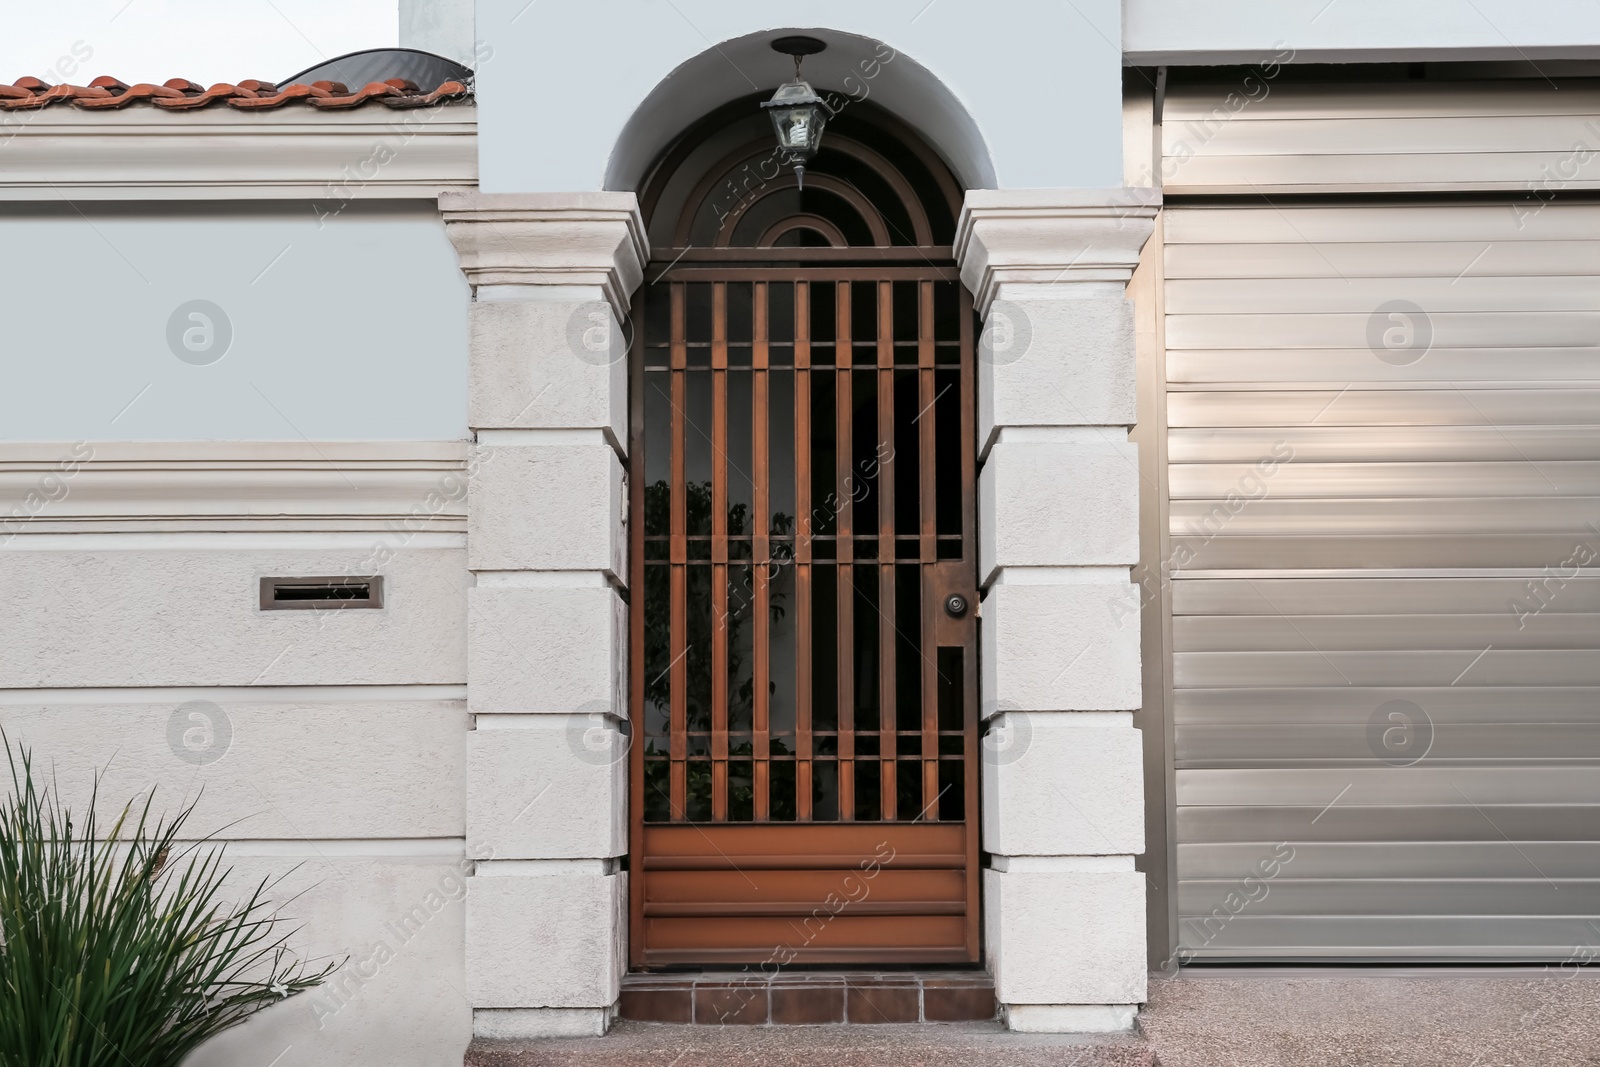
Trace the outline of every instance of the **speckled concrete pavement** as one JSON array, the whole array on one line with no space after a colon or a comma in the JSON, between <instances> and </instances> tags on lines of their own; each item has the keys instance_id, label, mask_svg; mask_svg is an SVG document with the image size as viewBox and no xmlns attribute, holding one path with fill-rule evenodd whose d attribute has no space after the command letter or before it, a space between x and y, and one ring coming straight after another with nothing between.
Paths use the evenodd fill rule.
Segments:
<instances>
[{"instance_id":1,"label":"speckled concrete pavement","mask_svg":"<svg viewBox=\"0 0 1600 1067\"><path fill-rule=\"evenodd\" d=\"M1150 980L1150 1002L1140 1016L1141 1034L1114 1037L1007 1034L996 1024L939 1024L923 1026L725 1027L621 1023L605 1038L508 1044L476 1043L465 1058L468 1067L935 1067L1364 1067L1600 1067L1600 974L1556 967L1442 972L1423 969L1354 972L1337 970L1186 971L1181 978Z\"/></svg>"},{"instance_id":2,"label":"speckled concrete pavement","mask_svg":"<svg viewBox=\"0 0 1600 1067\"><path fill-rule=\"evenodd\" d=\"M1186 972L1180 979L1151 979L1150 1001L1140 1017L1142 1031L1154 1047L1162 1067L1284 1067L1288 1065L1358 1065L1362 1067L1593 1067L1600 1064L1600 975L1554 966L1544 972L1541 968L1443 973L1420 969L1384 972Z\"/></svg>"},{"instance_id":3,"label":"speckled concrete pavement","mask_svg":"<svg viewBox=\"0 0 1600 1067\"><path fill-rule=\"evenodd\" d=\"M1149 1044L1137 1036L1101 1037L1008 1034L995 1024L856 1025L814 1026L689 1026L623 1022L604 1038L506 1044L475 1042L467 1054L466 1067L795 1067L1042 1067L1155 1067Z\"/></svg>"}]
</instances>

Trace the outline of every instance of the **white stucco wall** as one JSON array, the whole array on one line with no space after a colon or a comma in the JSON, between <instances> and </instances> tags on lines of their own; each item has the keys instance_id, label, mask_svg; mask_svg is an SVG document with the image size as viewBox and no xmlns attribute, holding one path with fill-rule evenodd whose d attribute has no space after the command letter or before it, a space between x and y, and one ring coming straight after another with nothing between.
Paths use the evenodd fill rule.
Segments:
<instances>
[{"instance_id":1,"label":"white stucco wall","mask_svg":"<svg viewBox=\"0 0 1600 1067\"><path fill-rule=\"evenodd\" d=\"M466 436L468 293L435 207L426 203L385 205L329 202L324 204L120 205L14 205L0 214L0 244L14 270L0 292L0 441L458 439ZM193 363L179 358L169 340L169 322L182 304L205 299L221 309L232 335L225 353L211 363L203 324L181 315L177 341L189 329ZM222 344L224 323L218 320L210 344Z\"/></svg>"},{"instance_id":2,"label":"white stucco wall","mask_svg":"<svg viewBox=\"0 0 1600 1067\"><path fill-rule=\"evenodd\" d=\"M713 106L752 93L767 95L793 72L789 59L766 46L780 31L803 32L842 42L806 64L818 90L848 91L843 81L870 53L854 54L842 34L883 42L932 75L976 125L990 159L961 158L958 123L932 128L915 112L929 107L921 79L906 76L891 63L872 81L870 98L917 125L968 184L1007 187L1104 187L1120 182L1120 5L1114 0L1079 0L1074 4L1034 2L996 6L983 0L806 1L781 7L733 0L611 0L605 3L529 3L525 0L478 0L477 35L493 53L478 66L481 186L485 192L568 191L629 187L632 171L606 179L614 148L631 116L663 81L702 52L715 61L695 65L692 78L672 87L684 104L676 128L655 129L661 145Z\"/></svg>"}]
</instances>

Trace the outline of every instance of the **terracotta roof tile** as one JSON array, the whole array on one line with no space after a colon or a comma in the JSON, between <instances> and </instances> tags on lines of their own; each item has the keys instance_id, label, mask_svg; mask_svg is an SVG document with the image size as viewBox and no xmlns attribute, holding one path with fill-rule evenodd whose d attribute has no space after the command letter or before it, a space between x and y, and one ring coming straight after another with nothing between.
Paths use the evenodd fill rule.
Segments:
<instances>
[{"instance_id":1,"label":"terracotta roof tile","mask_svg":"<svg viewBox=\"0 0 1600 1067\"><path fill-rule=\"evenodd\" d=\"M323 81L319 81L309 85L297 83L282 87L273 92L248 97L236 96L227 99L230 106L243 109L268 108L278 107L289 102L303 99L312 100L333 95L335 91L342 93L346 91L343 84Z\"/></svg>"},{"instance_id":2,"label":"terracotta roof tile","mask_svg":"<svg viewBox=\"0 0 1600 1067\"><path fill-rule=\"evenodd\" d=\"M177 98L159 97L152 100L155 105L166 109L183 110L205 107L218 100L227 100L235 98L254 98L261 95L272 95L277 93L277 87L271 83L254 80L246 80L237 84L219 83L201 91L199 86L193 86L198 91L193 94L180 94Z\"/></svg>"},{"instance_id":3,"label":"terracotta roof tile","mask_svg":"<svg viewBox=\"0 0 1600 1067\"><path fill-rule=\"evenodd\" d=\"M470 97L470 89L460 81L446 81L430 91L421 90L415 83L398 78L369 83L354 92L340 82L320 81L279 86L267 81L247 80L233 84L220 82L208 88L178 77L159 85L144 83L130 85L104 75L83 86L65 84L51 85L33 77L18 78L14 84L0 83L0 110L38 109L65 102L81 109L119 109L144 102L168 110L190 110L208 107L220 101L239 109L271 109L302 102L320 109L352 109L376 101L395 109L421 107Z\"/></svg>"},{"instance_id":4,"label":"terracotta roof tile","mask_svg":"<svg viewBox=\"0 0 1600 1067\"><path fill-rule=\"evenodd\" d=\"M353 94L348 92L315 99L308 102L313 106L326 109L339 109L359 106L371 99L400 95L408 91L415 94L418 90L415 84L403 79L396 78L383 81L369 83Z\"/></svg>"},{"instance_id":5,"label":"terracotta roof tile","mask_svg":"<svg viewBox=\"0 0 1600 1067\"><path fill-rule=\"evenodd\" d=\"M172 98L182 98L186 95L180 88L171 84L159 86L143 83L130 86L110 77L99 77L90 83L90 88L103 89L115 95L97 98L80 98L73 100L77 106L88 109L120 108L136 101L161 97Z\"/></svg>"},{"instance_id":6,"label":"terracotta roof tile","mask_svg":"<svg viewBox=\"0 0 1600 1067\"><path fill-rule=\"evenodd\" d=\"M433 105L452 99L470 97L471 91L462 82L451 80L443 83L430 92L413 94L405 93L382 96L378 100L386 106L396 109L406 109Z\"/></svg>"}]
</instances>

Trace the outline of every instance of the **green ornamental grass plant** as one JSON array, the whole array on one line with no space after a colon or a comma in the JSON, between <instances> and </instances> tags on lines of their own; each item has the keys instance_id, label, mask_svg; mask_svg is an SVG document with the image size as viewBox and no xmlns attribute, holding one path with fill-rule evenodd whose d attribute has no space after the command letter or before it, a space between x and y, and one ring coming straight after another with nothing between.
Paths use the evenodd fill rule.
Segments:
<instances>
[{"instance_id":1,"label":"green ornamental grass plant","mask_svg":"<svg viewBox=\"0 0 1600 1067\"><path fill-rule=\"evenodd\" d=\"M265 878L242 902L223 894L222 846L212 838L184 841L181 834L196 805L191 801L170 818L152 817L151 798L127 804L109 829L97 825L93 800L80 818L64 808L54 782L42 790L34 780L31 754L1 734L11 771L13 794L0 803L0 1067L175 1067L200 1044L272 1004L321 983L336 964L314 971L287 951L286 940L298 931L279 934Z\"/></svg>"}]
</instances>

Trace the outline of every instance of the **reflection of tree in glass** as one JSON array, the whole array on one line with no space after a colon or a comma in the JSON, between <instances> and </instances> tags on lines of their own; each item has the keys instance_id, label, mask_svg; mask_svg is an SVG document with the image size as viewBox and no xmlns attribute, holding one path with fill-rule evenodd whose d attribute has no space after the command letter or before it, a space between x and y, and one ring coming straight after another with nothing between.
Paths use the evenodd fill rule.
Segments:
<instances>
[{"instance_id":1,"label":"reflection of tree in glass","mask_svg":"<svg viewBox=\"0 0 1600 1067\"><path fill-rule=\"evenodd\" d=\"M754 610L754 577L749 544L730 543L726 615L703 609L712 604L712 566L685 566L686 632L686 672L685 727L690 734L709 734L712 723L712 673L708 666L687 670L687 661L700 657L709 665L714 628L726 627L727 678L730 685L728 723L752 723L755 681L746 669L745 646L740 637ZM672 663L671 605L671 567L648 565L645 569L645 663L666 665ZM697 821L710 819L711 775L709 737L689 737L690 761L687 766L686 817ZM646 821L670 821L670 764L652 737L646 742ZM729 817L735 821L752 819L753 791L750 772L751 741L730 742ZM712 486L709 482L685 482L685 528L689 537L711 536ZM671 533L671 486L664 480L645 486L644 517L646 536L665 536ZM646 670L645 705L670 708L672 670ZM749 505L739 502L728 509L726 530L729 538L749 538L752 529ZM769 579L793 558L792 541L772 543ZM769 537L792 538L795 519L779 511L772 516ZM772 819L794 819L793 793L772 796ZM786 596L769 584L769 610L774 624L786 615ZM791 755L780 739L770 741L771 755Z\"/></svg>"}]
</instances>

